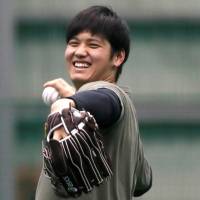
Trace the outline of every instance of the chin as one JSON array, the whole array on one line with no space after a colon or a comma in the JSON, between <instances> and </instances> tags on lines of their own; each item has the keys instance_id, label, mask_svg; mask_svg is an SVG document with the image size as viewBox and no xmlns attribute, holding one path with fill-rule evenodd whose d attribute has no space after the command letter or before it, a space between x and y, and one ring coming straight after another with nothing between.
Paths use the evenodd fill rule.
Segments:
<instances>
[{"instance_id":1,"label":"chin","mask_svg":"<svg viewBox=\"0 0 200 200\"><path fill-rule=\"evenodd\" d=\"M83 79L71 79L73 83L77 89L81 87L83 85L89 82L90 82L90 81Z\"/></svg>"}]
</instances>

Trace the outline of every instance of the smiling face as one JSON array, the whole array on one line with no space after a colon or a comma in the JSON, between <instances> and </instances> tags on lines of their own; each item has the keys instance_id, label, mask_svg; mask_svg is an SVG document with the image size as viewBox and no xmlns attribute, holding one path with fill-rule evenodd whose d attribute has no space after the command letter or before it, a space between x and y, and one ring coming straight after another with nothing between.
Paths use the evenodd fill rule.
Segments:
<instances>
[{"instance_id":1,"label":"smiling face","mask_svg":"<svg viewBox=\"0 0 200 200\"><path fill-rule=\"evenodd\" d=\"M116 55L111 56L112 49L110 43L104 38L98 35L93 35L89 32L81 32L70 39L67 45L65 52L65 57L69 74L71 79L77 89L84 84L89 82L102 80L110 82L115 82L115 75L118 67L121 63L124 60L120 59L120 56Z\"/></svg>"}]
</instances>

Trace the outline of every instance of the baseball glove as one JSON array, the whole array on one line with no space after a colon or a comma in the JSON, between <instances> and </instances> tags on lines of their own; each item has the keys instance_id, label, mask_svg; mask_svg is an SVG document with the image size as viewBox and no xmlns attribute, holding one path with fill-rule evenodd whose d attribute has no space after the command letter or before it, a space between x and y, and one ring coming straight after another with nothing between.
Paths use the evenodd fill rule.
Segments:
<instances>
[{"instance_id":1,"label":"baseball glove","mask_svg":"<svg viewBox=\"0 0 200 200\"><path fill-rule=\"evenodd\" d=\"M68 109L64 108L61 112L57 112L48 116L46 124L46 136L43 142L43 150L44 170L46 175L50 178L53 185L55 189L60 187L64 188L64 192L68 195L76 197L81 195L82 192L88 193L96 186L100 185L106 178L111 176L112 174L111 166L108 157L105 153L103 143L101 136L99 132L98 126L93 116L89 112L85 111L80 111L72 107ZM67 136L60 140L54 140L53 137L54 131L60 127L64 128L66 135Z\"/></svg>"}]
</instances>

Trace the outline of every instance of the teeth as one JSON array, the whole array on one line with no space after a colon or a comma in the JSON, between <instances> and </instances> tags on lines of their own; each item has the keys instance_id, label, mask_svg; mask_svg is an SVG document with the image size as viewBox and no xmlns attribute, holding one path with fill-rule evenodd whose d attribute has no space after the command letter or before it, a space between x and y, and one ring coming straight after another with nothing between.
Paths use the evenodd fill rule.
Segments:
<instances>
[{"instance_id":1,"label":"teeth","mask_svg":"<svg viewBox=\"0 0 200 200\"><path fill-rule=\"evenodd\" d=\"M76 62L75 65L75 67L82 68L86 68L90 66L86 63L80 63Z\"/></svg>"}]
</instances>

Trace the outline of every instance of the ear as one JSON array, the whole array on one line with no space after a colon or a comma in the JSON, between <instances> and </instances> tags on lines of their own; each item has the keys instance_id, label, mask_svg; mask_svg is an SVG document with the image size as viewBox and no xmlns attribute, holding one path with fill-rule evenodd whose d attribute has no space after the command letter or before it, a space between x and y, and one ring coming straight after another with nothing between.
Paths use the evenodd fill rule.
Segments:
<instances>
[{"instance_id":1,"label":"ear","mask_svg":"<svg viewBox=\"0 0 200 200\"><path fill-rule=\"evenodd\" d=\"M120 51L115 53L114 57L113 58L113 65L118 68L123 62L125 58L125 51L123 50Z\"/></svg>"}]
</instances>

